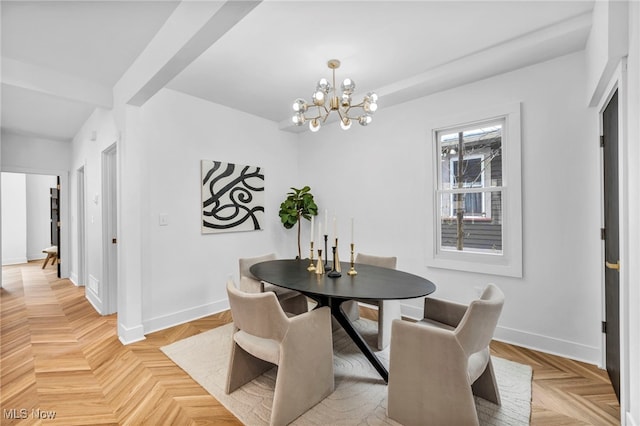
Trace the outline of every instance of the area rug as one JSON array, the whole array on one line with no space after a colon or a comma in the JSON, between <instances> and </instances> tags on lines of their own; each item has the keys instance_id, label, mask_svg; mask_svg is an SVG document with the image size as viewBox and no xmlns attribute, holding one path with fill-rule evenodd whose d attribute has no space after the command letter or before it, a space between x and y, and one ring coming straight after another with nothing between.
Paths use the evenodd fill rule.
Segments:
<instances>
[{"instance_id":1,"label":"area rug","mask_svg":"<svg viewBox=\"0 0 640 426\"><path fill-rule=\"evenodd\" d=\"M232 324L227 325L196 335L161 348L162 351L246 425L268 425L270 416L277 369L273 368L228 396L224 391L231 343ZM400 424L386 417L387 387L373 367L341 328L337 326L333 336L334 346L335 391L321 402L294 421L292 425L396 425ZM503 404L499 406L480 398L475 398L480 425L529 425L530 414L532 369L528 366L495 357L492 357ZM375 341L377 324L367 319L359 319L354 324L368 341ZM375 354L388 366L389 352L388 348Z\"/></svg>"}]
</instances>

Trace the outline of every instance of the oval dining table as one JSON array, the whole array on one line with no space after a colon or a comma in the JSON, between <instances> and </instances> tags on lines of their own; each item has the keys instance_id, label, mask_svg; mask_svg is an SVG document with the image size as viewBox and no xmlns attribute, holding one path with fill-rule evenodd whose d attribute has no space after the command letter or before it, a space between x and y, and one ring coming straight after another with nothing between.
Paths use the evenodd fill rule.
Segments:
<instances>
[{"instance_id":1,"label":"oval dining table","mask_svg":"<svg viewBox=\"0 0 640 426\"><path fill-rule=\"evenodd\" d=\"M368 300L409 299L427 296L436 290L435 284L422 277L402 271L365 264L354 264L358 275L350 275L343 271L340 277L330 277L328 271L322 274L307 270L310 260L273 260L257 263L250 267L250 272L258 279L281 287L297 291L316 301L319 307L328 306L332 315L344 329L352 340L378 372L385 382L388 382L388 371L368 345L341 308L341 304L348 300L360 300L364 302ZM350 263L340 262L341 270L349 271Z\"/></svg>"}]
</instances>

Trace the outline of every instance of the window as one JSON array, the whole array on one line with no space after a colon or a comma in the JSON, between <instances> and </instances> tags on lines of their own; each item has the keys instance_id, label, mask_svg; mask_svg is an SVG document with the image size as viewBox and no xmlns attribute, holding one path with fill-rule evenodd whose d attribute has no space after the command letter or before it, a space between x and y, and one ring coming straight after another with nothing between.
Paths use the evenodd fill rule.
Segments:
<instances>
[{"instance_id":1,"label":"window","mask_svg":"<svg viewBox=\"0 0 640 426\"><path fill-rule=\"evenodd\" d=\"M431 241L427 264L432 266L512 276L522 276L520 156L520 104L502 109L501 115L489 112L471 114L449 124L432 128L433 141L432 162L435 173L430 183L435 195L430 236Z\"/></svg>"},{"instance_id":2,"label":"window","mask_svg":"<svg viewBox=\"0 0 640 426\"><path fill-rule=\"evenodd\" d=\"M441 250L452 250L478 252L487 251L495 253L502 253L502 223L501 219L502 181L502 132L504 125L504 120L477 124L468 129L449 129L436 132L437 143L440 154L439 169L438 195L437 199L441 201L439 225L440 246Z\"/></svg>"}]
</instances>

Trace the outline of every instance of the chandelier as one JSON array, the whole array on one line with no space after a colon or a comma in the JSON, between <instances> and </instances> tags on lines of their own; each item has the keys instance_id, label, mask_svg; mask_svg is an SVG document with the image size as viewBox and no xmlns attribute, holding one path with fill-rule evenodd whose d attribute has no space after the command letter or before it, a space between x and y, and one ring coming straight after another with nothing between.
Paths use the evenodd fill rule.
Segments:
<instances>
[{"instance_id":1,"label":"chandelier","mask_svg":"<svg viewBox=\"0 0 640 426\"><path fill-rule=\"evenodd\" d=\"M312 96L312 103L308 104L305 100L300 98L296 99L293 105L294 114L292 120L295 125L301 126L308 121L310 130L315 133L320 129L321 123L325 122L332 111L337 111L342 129L347 130L351 127L352 122L356 121L363 126L367 126L372 120L372 115L377 109L377 102L378 96L370 91L359 104L352 104L352 95L355 89L355 82L347 77L340 86L340 95L336 92L335 71L340 65L340 61L336 59L328 60L327 66L332 70L333 75L332 84L324 78L320 79Z\"/></svg>"}]
</instances>

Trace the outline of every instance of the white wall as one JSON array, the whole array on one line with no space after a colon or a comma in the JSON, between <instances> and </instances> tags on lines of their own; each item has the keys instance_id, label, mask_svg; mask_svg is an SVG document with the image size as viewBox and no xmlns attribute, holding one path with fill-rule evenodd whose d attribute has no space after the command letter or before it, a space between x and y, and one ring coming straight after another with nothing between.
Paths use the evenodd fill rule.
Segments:
<instances>
[{"instance_id":1,"label":"white wall","mask_svg":"<svg viewBox=\"0 0 640 426\"><path fill-rule=\"evenodd\" d=\"M97 108L74 137L72 144L71 165L71 176L70 180L71 194L70 208L71 214L70 232L72 244L71 259L71 278L78 285L78 221L77 170L84 166L85 186L85 223L86 231L85 238L87 245L86 250L87 254L86 263L88 282L82 284L87 286L87 297L99 312L103 312L105 299L105 291L103 278L102 217L102 151L118 141L118 133L111 111Z\"/></svg>"},{"instance_id":2,"label":"white wall","mask_svg":"<svg viewBox=\"0 0 640 426\"><path fill-rule=\"evenodd\" d=\"M56 187L57 181L55 176L46 175L26 174L27 230L26 234L27 240L27 260L45 259L46 255L41 251L45 248L51 246L51 233L50 188Z\"/></svg>"},{"instance_id":3,"label":"white wall","mask_svg":"<svg viewBox=\"0 0 640 426\"><path fill-rule=\"evenodd\" d=\"M238 278L238 258L275 252L283 256L294 257L296 253L294 231L285 230L280 223L278 213L280 203L291 186L301 185L298 176L296 136L278 130L275 123L170 90L162 90L140 109L140 132L145 154L144 161L140 164L145 191L139 195L142 202L142 236L144 243L142 258L142 312L145 333L227 308L225 285L228 274ZM262 167L265 175L265 205L264 230L213 234L201 234L201 182L200 161L204 159ZM168 226L159 226L159 214L168 215Z\"/></svg>"},{"instance_id":4,"label":"white wall","mask_svg":"<svg viewBox=\"0 0 640 426\"><path fill-rule=\"evenodd\" d=\"M398 256L398 268L429 278L437 285L436 297L466 302L476 296L476 287L493 281L506 293L506 302L496 335L500 339L597 364L600 360L600 322L599 159L596 112L586 108L585 94L584 53L578 53L440 93L391 108L384 108L384 98L372 125L366 128L354 125L347 133L334 124L317 132L301 134L299 160L302 179L316 190L320 208L338 212L343 242L348 236L347 219L352 216L356 218L356 252ZM429 122L466 111L522 101L523 241L524 277L519 279L425 267L426 225L423 211L433 208L431 190L423 184L433 165L426 162L426 152L431 146ZM421 302L411 301L404 304L403 312L414 317L422 313ZM347 260L348 249L343 245L340 256Z\"/></svg>"},{"instance_id":5,"label":"white wall","mask_svg":"<svg viewBox=\"0 0 640 426\"><path fill-rule=\"evenodd\" d=\"M145 333L170 326L228 308L225 289L227 275L238 276L238 258L274 252L291 258L296 255L295 232L284 229L280 224L278 213L280 203L291 186L299 186L296 135L278 131L277 124L170 90L162 90L143 107L128 113L129 125L136 133L129 132L118 145L119 152L128 152L127 162L136 162L141 182L131 185L124 181L119 182L120 200L139 199L141 211L139 218L123 204L121 214L138 225L133 229L121 229L119 248L127 252L132 231L142 233L141 260L141 303L136 302L134 297L125 298L126 306L118 305L119 312L127 311L127 318L136 318L131 312L140 309ZM262 167L265 175L265 222L261 231L202 235L201 230L200 161L204 159L214 160ZM71 207L74 216L77 210L77 168L84 166L87 192L88 274L102 281L102 219L100 207L92 202L94 197L101 199L100 153L119 136L112 112L97 110L74 139L71 186L73 193ZM71 241L77 241L76 217L73 218ZM159 226L159 214L168 215L168 226ZM77 271L77 248L73 247L73 273ZM136 326L128 323L122 329L125 334ZM97 141L90 141L91 132L96 129ZM98 296L91 301L98 306L102 302ZM118 285L134 286L138 283L124 282ZM130 275L124 274L125 280L130 281Z\"/></svg>"},{"instance_id":6,"label":"white wall","mask_svg":"<svg viewBox=\"0 0 640 426\"><path fill-rule=\"evenodd\" d=\"M18 173L2 173L1 186L2 236L2 265L26 263L27 243L27 223L26 178L24 174Z\"/></svg>"},{"instance_id":7,"label":"white wall","mask_svg":"<svg viewBox=\"0 0 640 426\"><path fill-rule=\"evenodd\" d=\"M44 139L11 133L3 130L1 147L2 151L2 169L4 172L8 168L25 170L29 172L40 171L68 171L70 162L71 145L69 142ZM57 174L55 173L44 173L47 174Z\"/></svg>"}]
</instances>

